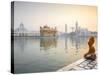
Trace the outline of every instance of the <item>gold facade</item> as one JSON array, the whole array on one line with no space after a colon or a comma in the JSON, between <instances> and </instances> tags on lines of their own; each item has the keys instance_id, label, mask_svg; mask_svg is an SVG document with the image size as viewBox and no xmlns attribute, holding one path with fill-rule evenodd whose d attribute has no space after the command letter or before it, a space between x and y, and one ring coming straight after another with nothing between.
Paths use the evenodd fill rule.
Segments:
<instances>
[{"instance_id":1,"label":"gold facade","mask_svg":"<svg viewBox=\"0 0 100 75\"><path fill-rule=\"evenodd\" d=\"M56 26L55 28L50 28L50 27L46 25L42 27L40 27L40 36L56 36L57 32Z\"/></svg>"}]
</instances>

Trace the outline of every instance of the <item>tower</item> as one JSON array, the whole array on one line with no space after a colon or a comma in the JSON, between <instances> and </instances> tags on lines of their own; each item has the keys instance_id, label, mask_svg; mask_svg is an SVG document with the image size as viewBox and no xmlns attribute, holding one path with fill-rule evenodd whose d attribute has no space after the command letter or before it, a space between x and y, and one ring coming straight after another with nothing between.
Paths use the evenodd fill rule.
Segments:
<instances>
[{"instance_id":1,"label":"tower","mask_svg":"<svg viewBox=\"0 0 100 75\"><path fill-rule=\"evenodd\" d=\"M77 34L78 30L78 22L76 21L75 25L76 27L75 31Z\"/></svg>"},{"instance_id":2,"label":"tower","mask_svg":"<svg viewBox=\"0 0 100 75\"><path fill-rule=\"evenodd\" d=\"M65 24L65 33L67 33L67 24Z\"/></svg>"},{"instance_id":3,"label":"tower","mask_svg":"<svg viewBox=\"0 0 100 75\"><path fill-rule=\"evenodd\" d=\"M21 21L20 26L20 28L23 29L24 27L23 23Z\"/></svg>"}]
</instances>

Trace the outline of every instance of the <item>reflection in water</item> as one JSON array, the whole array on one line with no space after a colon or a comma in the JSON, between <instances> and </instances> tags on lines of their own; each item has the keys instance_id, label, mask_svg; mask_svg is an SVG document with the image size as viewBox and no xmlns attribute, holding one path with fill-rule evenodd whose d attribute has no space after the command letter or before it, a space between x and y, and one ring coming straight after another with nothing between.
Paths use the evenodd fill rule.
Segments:
<instances>
[{"instance_id":1,"label":"reflection in water","mask_svg":"<svg viewBox=\"0 0 100 75\"><path fill-rule=\"evenodd\" d=\"M15 52L14 56L15 72L17 73L34 72L46 72L55 71L59 69L65 65L69 65L69 64L74 62L82 58L84 54L88 51L88 47L87 43L88 41L88 37L76 37L72 36L68 37L67 36L65 37L52 38L48 37L49 38L45 37L40 38L38 37L15 37L14 40L14 54Z\"/></svg>"},{"instance_id":2,"label":"reflection in water","mask_svg":"<svg viewBox=\"0 0 100 75\"><path fill-rule=\"evenodd\" d=\"M57 38L56 37L50 38L51 37L48 37L44 38L40 38L40 50L48 50L49 49L57 46Z\"/></svg>"},{"instance_id":3,"label":"reflection in water","mask_svg":"<svg viewBox=\"0 0 100 75\"><path fill-rule=\"evenodd\" d=\"M70 42L71 40L72 45L76 47L76 49L79 49L81 45L83 45L87 43L86 41L88 40L88 37L82 37L72 36L74 37L70 37Z\"/></svg>"},{"instance_id":4,"label":"reflection in water","mask_svg":"<svg viewBox=\"0 0 100 75\"><path fill-rule=\"evenodd\" d=\"M67 53L68 46L67 41L68 43L68 38L69 37L65 36L65 52Z\"/></svg>"},{"instance_id":5,"label":"reflection in water","mask_svg":"<svg viewBox=\"0 0 100 75\"><path fill-rule=\"evenodd\" d=\"M18 45L18 48L23 52L25 49L25 47L27 43L27 38L23 37L14 37L14 40L16 40L14 44L16 45L14 46ZM17 45L17 43L18 43L18 44Z\"/></svg>"}]
</instances>

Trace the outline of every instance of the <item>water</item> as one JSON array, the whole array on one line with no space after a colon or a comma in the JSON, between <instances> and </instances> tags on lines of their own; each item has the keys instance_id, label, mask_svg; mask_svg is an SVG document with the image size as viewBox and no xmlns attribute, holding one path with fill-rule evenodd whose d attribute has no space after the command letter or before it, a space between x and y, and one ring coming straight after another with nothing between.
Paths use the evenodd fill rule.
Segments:
<instances>
[{"instance_id":1,"label":"water","mask_svg":"<svg viewBox=\"0 0 100 75\"><path fill-rule=\"evenodd\" d=\"M42 72L48 72L55 71L65 66L66 65L68 65L82 58L83 58L83 56L88 50L88 45L87 43L89 38L87 37L77 37L79 38L75 37L54 37L56 38L52 37L51 38L49 37L40 38L38 37L14 37L14 61L15 69L15 73L25 73ZM96 41L95 43L95 49L96 47Z\"/></svg>"}]
</instances>

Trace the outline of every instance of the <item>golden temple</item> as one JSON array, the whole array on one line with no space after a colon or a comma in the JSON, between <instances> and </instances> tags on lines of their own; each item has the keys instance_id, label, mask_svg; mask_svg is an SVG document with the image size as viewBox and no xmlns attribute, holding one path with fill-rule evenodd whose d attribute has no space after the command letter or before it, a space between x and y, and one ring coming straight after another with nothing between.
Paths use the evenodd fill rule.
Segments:
<instances>
[{"instance_id":1,"label":"golden temple","mask_svg":"<svg viewBox=\"0 0 100 75\"><path fill-rule=\"evenodd\" d=\"M40 25L40 36L56 36L57 32L56 26L55 28L50 28L50 27L46 25L42 27Z\"/></svg>"}]
</instances>

